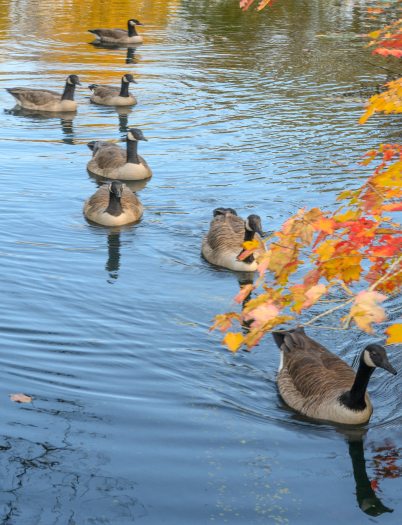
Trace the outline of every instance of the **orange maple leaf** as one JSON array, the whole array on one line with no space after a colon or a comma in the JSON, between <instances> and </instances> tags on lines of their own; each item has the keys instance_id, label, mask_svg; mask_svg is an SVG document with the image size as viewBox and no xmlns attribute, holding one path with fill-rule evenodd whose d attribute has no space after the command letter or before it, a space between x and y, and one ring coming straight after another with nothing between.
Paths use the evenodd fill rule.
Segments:
<instances>
[{"instance_id":1,"label":"orange maple leaf","mask_svg":"<svg viewBox=\"0 0 402 525\"><path fill-rule=\"evenodd\" d=\"M402 323L397 323L395 324L390 326L384 331L387 333L388 337L386 343L387 344L397 344L402 343Z\"/></svg>"},{"instance_id":2,"label":"orange maple leaf","mask_svg":"<svg viewBox=\"0 0 402 525\"><path fill-rule=\"evenodd\" d=\"M251 293L254 289L254 285L252 284L243 285L239 293L235 296L234 300L238 303L242 303Z\"/></svg>"}]
</instances>

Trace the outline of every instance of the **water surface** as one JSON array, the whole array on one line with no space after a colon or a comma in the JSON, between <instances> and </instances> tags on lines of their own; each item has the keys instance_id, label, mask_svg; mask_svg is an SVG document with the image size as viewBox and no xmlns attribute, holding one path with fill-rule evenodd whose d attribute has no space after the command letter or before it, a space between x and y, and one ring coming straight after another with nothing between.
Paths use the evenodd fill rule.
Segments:
<instances>
[{"instance_id":1,"label":"water surface","mask_svg":"<svg viewBox=\"0 0 402 525\"><path fill-rule=\"evenodd\" d=\"M239 283L235 274L213 268L200 258L200 243L215 206L232 206L242 215L259 212L266 230L273 230L301 206L333 207L337 191L358 186L367 172L355 164L362 154L380 143L400 141L399 120L376 117L363 127L356 123L362 111L361 89L371 92L387 75L364 47L360 35L376 26L366 11L373 1L309 0L282 0L264 13L241 13L235 1L178 0L86 2L53 2L0 0L0 79L1 201L0 262L3 305L1 313L0 396L2 409L0 447L3 478L0 495L0 521L6 525L95 524L241 524L276 523L305 524L378 522L393 524L401 522L401 380L377 370L370 386L375 410L371 423L357 435L300 418L281 403L274 383L279 354L269 339L253 351L232 356L220 347L220 334L207 332L214 315L230 308ZM128 126L140 127L149 141L139 146L155 175L138 193L146 209L141 223L114 232L87 223L82 215L83 202L98 186L86 170L89 140L123 140ZM61 90L68 73L79 74L83 86L78 90L79 112L74 116L34 114L16 110L6 87L29 86ZM119 83L124 72L131 72L138 81L133 90L140 102L132 111L122 112L89 104L88 83ZM122 27L133 16L142 20L145 44L134 50L93 47L88 27ZM370 337L317 329L310 334L331 347L350 363ZM32 405L15 405L7 399L12 392L24 392L35 397ZM401 369L401 359L396 350L390 357L395 367Z\"/></svg>"}]
</instances>

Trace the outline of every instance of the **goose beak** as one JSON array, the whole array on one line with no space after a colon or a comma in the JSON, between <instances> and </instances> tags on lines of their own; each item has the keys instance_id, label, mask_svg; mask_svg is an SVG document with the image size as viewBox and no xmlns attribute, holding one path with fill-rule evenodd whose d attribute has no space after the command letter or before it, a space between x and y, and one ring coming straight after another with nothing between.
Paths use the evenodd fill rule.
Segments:
<instances>
[{"instance_id":1,"label":"goose beak","mask_svg":"<svg viewBox=\"0 0 402 525\"><path fill-rule=\"evenodd\" d=\"M144 24L140 22L137 22L136 26L137 25L144 26Z\"/></svg>"},{"instance_id":2,"label":"goose beak","mask_svg":"<svg viewBox=\"0 0 402 525\"><path fill-rule=\"evenodd\" d=\"M393 366L391 365L386 356L384 356L380 363L377 364L377 366L382 368L390 373L394 375L397 375L397 372Z\"/></svg>"}]
</instances>

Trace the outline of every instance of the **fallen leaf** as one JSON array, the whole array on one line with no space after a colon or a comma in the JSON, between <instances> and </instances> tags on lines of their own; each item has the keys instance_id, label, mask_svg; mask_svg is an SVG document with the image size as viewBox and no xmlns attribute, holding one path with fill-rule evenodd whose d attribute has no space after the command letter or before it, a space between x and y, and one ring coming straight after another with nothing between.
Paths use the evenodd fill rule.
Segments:
<instances>
[{"instance_id":1,"label":"fallen leaf","mask_svg":"<svg viewBox=\"0 0 402 525\"><path fill-rule=\"evenodd\" d=\"M19 403L28 403L32 402L32 397L24 394L22 393L17 393L15 394L10 394L10 400Z\"/></svg>"}]
</instances>

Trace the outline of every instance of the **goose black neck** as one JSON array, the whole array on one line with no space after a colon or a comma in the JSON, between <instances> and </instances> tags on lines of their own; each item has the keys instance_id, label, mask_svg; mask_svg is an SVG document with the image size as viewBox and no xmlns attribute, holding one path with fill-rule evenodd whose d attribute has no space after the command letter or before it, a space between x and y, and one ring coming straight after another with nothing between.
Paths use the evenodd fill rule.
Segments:
<instances>
[{"instance_id":1,"label":"goose black neck","mask_svg":"<svg viewBox=\"0 0 402 525\"><path fill-rule=\"evenodd\" d=\"M138 142L135 140L127 140L127 163L140 164L140 160L137 151L138 146Z\"/></svg>"},{"instance_id":2,"label":"goose black neck","mask_svg":"<svg viewBox=\"0 0 402 525\"><path fill-rule=\"evenodd\" d=\"M251 231L246 228L245 229L244 242L248 241L252 241L254 237L255 233L254 231ZM255 255L251 254L249 256L244 259L243 258L243 262L247 263L251 264L250 263L254 262L254 256Z\"/></svg>"},{"instance_id":3,"label":"goose black neck","mask_svg":"<svg viewBox=\"0 0 402 525\"><path fill-rule=\"evenodd\" d=\"M128 36L130 37L137 36L138 34L136 30L136 26L129 23L128 24Z\"/></svg>"},{"instance_id":4,"label":"goose black neck","mask_svg":"<svg viewBox=\"0 0 402 525\"><path fill-rule=\"evenodd\" d=\"M109 203L108 208L104 211L107 213L114 216L119 216L122 212L121 204L121 200L120 197L116 196L114 193L110 192Z\"/></svg>"},{"instance_id":5,"label":"goose black neck","mask_svg":"<svg viewBox=\"0 0 402 525\"><path fill-rule=\"evenodd\" d=\"M341 397L341 402L351 409L354 410L363 410L366 408L365 395L368 383L373 372L375 368L367 366L361 358L354 382L350 391L345 393Z\"/></svg>"},{"instance_id":6,"label":"goose black neck","mask_svg":"<svg viewBox=\"0 0 402 525\"><path fill-rule=\"evenodd\" d=\"M62 95L61 100L74 100L75 86L75 84L71 84L68 82L66 82L65 88Z\"/></svg>"},{"instance_id":7,"label":"goose black neck","mask_svg":"<svg viewBox=\"0 0 402 525\"><path fill-rule=\"evenodd\" d=\"M129 95L129 83L122 80L121 89L119 95L119 96L124 97L128 97Z\"/></svg>"}]
</instances>

